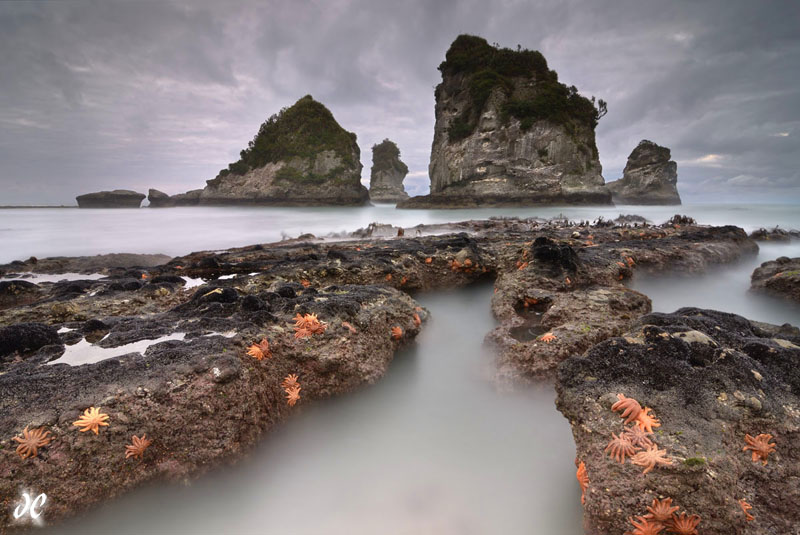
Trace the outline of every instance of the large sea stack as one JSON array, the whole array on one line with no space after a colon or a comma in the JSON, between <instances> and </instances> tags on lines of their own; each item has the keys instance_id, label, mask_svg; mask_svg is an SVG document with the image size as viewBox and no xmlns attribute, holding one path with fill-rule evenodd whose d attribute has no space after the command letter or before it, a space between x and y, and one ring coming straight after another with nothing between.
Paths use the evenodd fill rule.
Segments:
<instances>
[{"instance_id":1,"label":"large sea stack","mask_svg":"<svg viewBox=\"0 0 800 535\"><path fill-rule=\"evenodd\" d=\"M369 194L372 201L379 202L396 202L410 198L403 188L403 181L408 172L408 168L405 163L400 160L400 151L396 144L388 139L384 139L383 143L372 146L373 162L371 173Z\"/></svg>"},{"instance_id":2,"label":"large sea stack","mask_svg":"<svg viewBox=\"0 0 800 535\"><path fill-rule=\"evenodd\" d=\"M606 106L601 100L599 111L593 101L580 95L574 86L569 87L559 82L555 71L549 70L545 58L537 51L493 47L480 37L461 35L452 44L439 68L443 80L436 88L435 126L430 165L431 195L409 199L398 206L406 208L554 204L610 204L611 198L604 185L595 139L595 127Z\"/></svg>"},{"instance_id":3,"label":"large sea stack","mask_svg":"<svg viewBox=\"0 0 800 535\"><path fill-rule=\"evenodd\" d=\"M621 179L607 184L615 203L649 205L681 205L681 200L677 190L677 163L670 160L671 154L670 149L659 145L649 140L642 140L632 152L629 157Z\"/></svg>"},{"instance_id":4,"label":"large sea stack","mask_svg":"<svg viewBox=\"0 0 800 535\"><path fill-rule=\"evenodd\" d=\"M368 191L360 182L361 169L360 150L356 141L356 134L343 129L325 106L306 95L290 107L285 108L262 124L256 136L240 154L241 158L224 169L213 179L209 180L197 199L197 204L214 205L247 204L276 205L360 205L368 202ZM181 199L184 204L193 204L194 196L186 193Z\"/></svg>"},{"instance_id":5,"label":"large sea stack","mask_svg":"<svg viewBox=\"0 0 800 535\"><path fill-rule=\"evenodd\" d=\"M112 191L103 191L85 194L77 196L76 199L80 208L139 208L142 201L146 195L130 190L114 190Z\"/></svg>"}]
</instances>

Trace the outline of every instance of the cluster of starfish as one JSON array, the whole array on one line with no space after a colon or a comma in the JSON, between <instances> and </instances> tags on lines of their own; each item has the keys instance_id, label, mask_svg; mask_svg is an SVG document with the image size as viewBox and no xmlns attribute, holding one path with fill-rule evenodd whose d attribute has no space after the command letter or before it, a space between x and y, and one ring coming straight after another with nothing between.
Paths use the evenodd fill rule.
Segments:
<instances>
[{"instance_id":1,"label":"cluster of starfish","mask_svg":"<svg viewBox=\"0 0 800 535\"><path fill-rule=\"evenodd\" d=\"M626 457L630 457L633 464L644 467L643 473L646 474L652 470L658 465L669 465L673 462L666 457L666 450L660 450L651 440L653 428L661 425L649 407L642 408L638 401L632 398L628 398L622 394L617 394L618 401L612 405L612 411L619 412L626 425L632 423L631 427L625 427L624 431L619 435L612 433L612 439L604 451L621 463L625 462Z\"/></svg>"},{"instance_id":2,"label":"cluster of starfish","mask_svg":"<svg viewBox=\"0 0 800 535\"><path fill-rule=\"evenodd\" d=\"M23 459L37 457L39 449L49 445L52 441L51 432L42 427L30 431L26 425L20 436L11 437L18 445L15 452ZM97 436L101 427L107 427L109 418L107 414L100 412L100 408L90 407L72 424L79 428L79 432L93 431ZM133 444L126 446L126 459L132 456L140 458L151 442L144 434L141 439L134 435L132 438Z\"/></svg>"},{"instance_id":3,"label":"cluster of starfish","mask_svg":"<svg viewBox=\"0 0 800 535\"><path fill-rule=\"evenodd\" d=\"M651 505L647 507L648 513L642 516L630 517L629 522L633 525L633 530L626 533L626 535L657 535L663 530L679 535L698 535L697 528L701 520L700 516L695 514L689 515L685 512L677 514L679 507L672 505L672 498L666 498L662 500L654 499Z\"/></svg>"},{"instance_id":4,"label":"cluster of starfish","mask_svg":"<svg viewBox=\"0 0 800 535\"><path fill-rule=\"evenodd\" d=\"M266 338L262 338L262 341L257 344L250 345L248 349L247 354L260 361L266 358L272 358L272 353L269 347L269 343Z\"/></svg>"},{"instance_id":5,"label":"cluster of starfish","mask_svg":"<svg viewBox=\"0 0 800 535\"><path fill-rule=\"evenodd\" d=\"M295 321L294 330L296 339L310 337L314 334L323 334L327 327L327 324L318 320L316 314L308 314L302 315L298 313L293 319Z\"/></svg>"},{"instance_id":6,"label":"cluster of starfish","mask_svg":"<svg viewBox=\"0 0 800 535\"><path fill-rule=\"evenodd\" d=\"M488 272L486 268L481 266L474 262L470 258L466 258L463 262L458 261L457 259L453 259L449 264L450 270L453 272L460 272L469 273L481 271L484 273ZM430 263L427 260L426 258L426 263Z\"/></svg>"},{"instance_id":7,"label":"cluster of starfish","mask_svg":"<svg viewBox=\"0 0 800 535\"><path fill-rule=\"evenodd\" d=\"M301 387L298 381L298 376L295 374L289 374L284 379L281 384L287 396L287 402L290 407L293 407L300 399L300 393Z\"/></svg>"}]
</instances>

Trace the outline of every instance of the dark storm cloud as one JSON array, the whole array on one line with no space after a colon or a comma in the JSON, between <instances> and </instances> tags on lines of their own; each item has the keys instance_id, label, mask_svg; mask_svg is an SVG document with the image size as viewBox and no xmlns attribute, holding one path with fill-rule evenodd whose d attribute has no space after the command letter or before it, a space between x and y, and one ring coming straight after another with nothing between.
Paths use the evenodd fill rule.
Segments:
<instances>
[{"instance_id":1,"label":"dark storm cloud","mask_svg":"<svg viewBox=\"0 0 800 535\"><path fill-rule=\"evenodd\" d=\"M679 165L679 189L686 200L800 200L800 176L796 162L800 149L800 10L794 2L719 1L715 2L565 1L293 1L277 2L0 2L0 169L1 203L73 203L75 194L99 189L156 187L172 193L200 187L236 156L264 119L308 93L327 105L345 128L357 133L368 180L371 146L386 137L396 140L411 171L405 185L414 193L425 192L433 123L433 88L441 79L436 69L451 41L460 33L475 33L504 46L540 49L563 81L609 102L609 113L598 125L597 140L606 180L618 179L630 151L643 137L670 147Z\"/></svg>"}]
</instances>

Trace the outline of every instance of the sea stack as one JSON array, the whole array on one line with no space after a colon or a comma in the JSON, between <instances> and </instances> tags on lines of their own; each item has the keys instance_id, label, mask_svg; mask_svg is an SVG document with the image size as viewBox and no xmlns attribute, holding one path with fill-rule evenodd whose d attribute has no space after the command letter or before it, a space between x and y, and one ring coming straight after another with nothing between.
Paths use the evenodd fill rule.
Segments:
<instances>
[{"instance_id":1,"label":"sea stack","mask_svg":"<svg viewBox=\"0 0 800 535\"><path fill-rule=\"evenodd\" d=\"M224 169L213 179L207 181L207 185L199 195L198 204L207 205L250 204L295 206L304 205L361 205L368 202L368 191L360 182L361 169L360 150L356 141L356 134L343 129L325 106L307 94L290 107L285 108L262 124L256 136L240 154L241 158Z\"/></svg>"},{"instance_id":2,"label":"sea stack","mask_svg":"<svg viewBox=\"0 0 800 535\"><path fill-rule=\"evenodd\" d=\"M670 149L659 145L649 140L642 140L632 152L629 157L621 179L607 184L607 188L611 191L613 202L623 204L656 205L681 205L681 200L677 190L677 165L675 161L670 160L671 154Z\"/></svg>"},{"instance_id":3,"label":"sea stack","mask_svg":"<svg viewBox=\"0 0 800 535\"><path fill-rule=\"evenodd\" d=\"M144 194L129 190L114 190L112 191L103 191L85 194L77 196L76 199L80 208L139 208L142 201L146 196Z\"/></svg>"},{"instance_id":4,"label":"sea stack","mask_svg":"<svg viewBox=\"0 0 800 535\"><path fill-rule=\"evenodd\" d=\"M604 185L595 139L595 126L605 111L605 103L600 101L598 110L593 101L580 95L574 86L569 87L559 82L556 72L549 69L545 58L537 51L493 47L480 37L461 34L452 44L439 68L443 80L435 89L435 128L429 170L431 185L431 195L412 198L399 204L403 208L488 206L518 206L544 204L611 204L611 197Z\"/></svg>"},{"instance_id":5,"label":"sea stack","mask_svg":"<svg viewBox=\"0 0 800 535\"><path fill-rule=\"evenodd\" d=\"M408 172L408 168L405 163L400 160L400 151L396 144L385 138L383 142L372 147L373 163L371 171L369 195L371 200L377 202L395 203L410 198L403 188L403 181Z\"/></svg>"}]
</instances>

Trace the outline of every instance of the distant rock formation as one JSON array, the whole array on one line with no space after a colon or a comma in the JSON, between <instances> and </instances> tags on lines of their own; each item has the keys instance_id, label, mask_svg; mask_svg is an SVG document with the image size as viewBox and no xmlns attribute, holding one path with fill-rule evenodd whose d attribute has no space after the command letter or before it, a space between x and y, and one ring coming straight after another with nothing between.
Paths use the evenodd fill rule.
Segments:
<instances>
[{"instance_id":1,"label":"distant rock formation","mask_svg":"<svg viewBox=\"0 0 800 535\"><path fill-rule=\"evenodd\" d=\"M142 201L146 196L144 194L129 190L114 190L112 191L103 191L85 194L77 196L76 199L80 208L139 208Z\"/></svg>"},{"instance_id":2,"label":"distant rock formation","mask_svg":"<svg viewBox=\"0 0 800 535\"><path fill-rule=\"evenodd\" d=\"M157 208L162 207L187 206L195 206L199 204L200 198L203 191L202 189L191 190L185 193L170 196L165 193L155 189L150 189L148 193L148 199L151 207Z\"/></svg>"},{"instance_id":3,"label":"distant rock formation","mask_svg":"<svg viewBox=\"0 0 800 535\"><path fill-rule=\"evenodd\" d=\"M285 108L262 124L256 136L240 154L241 158L224 169L196 195L194 191L178 196L170 197L170 202L180 202L184 205L194 204L195 196L199 205L232 205L247 204L292 206L307 205L361 205L368 202L368 191L360 182L361 169L360 150L356 141L356 134L343 129L325 106L307 94L290 107Z\"/></svg>"},{"instance_id":4,"label":"distant rock formation","mask_svg":"<svg viewBox=\"0 0 800 535\"><path fill-rule=\"evenodd\" d=\"M369 191L370 199L376 202L396 202L410 198L403 188L403 181L408 172L408 168L405 163L400 160L400 152L396 144L385 138L383 142L372 147L373 159Z\"/></svg>"},{"instance_id":5,"label":"distant rock formation","mask_svg":"<svg viewBox=\"0 0 800 535\"><path fill-rule=\"evenodd\" d=\"M481 37L461 35L452 44L439 68L443 81L436 87L435 128L429 170L432 194L403 201L398 206L404 208L551 204L556 203L611 204L610 193L605 189L595 141L595 128L598 120L605 111L605 102L599 101L600 111L592 101L579 95L576 88L559 83L555 72L548 69L546 60L539 51L502 49L491 46Z\"/></svg>"},{"instance_id":6,"label":"distant rock formation","mask_svg":"<svg viewBox=\"0 0 800 535\"><path fill-rule=\"evenodd\" d=\"M632 152L629 157L621 179L607 184L607 188L611 191L613 202L624 204L659 205L681 205L681 200L676 187L677 179L677 163L670 160L671 150L648 140L642 140Z\"/></svg>"}]
</instances>

